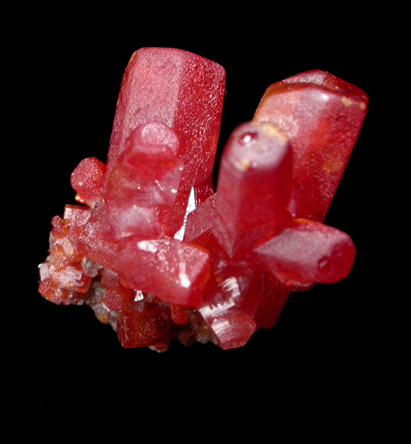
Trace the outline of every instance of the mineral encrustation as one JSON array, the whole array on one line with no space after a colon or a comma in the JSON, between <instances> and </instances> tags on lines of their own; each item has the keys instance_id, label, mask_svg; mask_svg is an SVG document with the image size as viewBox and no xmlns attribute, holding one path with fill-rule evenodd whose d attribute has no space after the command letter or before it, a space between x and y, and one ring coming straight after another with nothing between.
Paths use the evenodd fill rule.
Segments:
<instances>
[{"instance_id":1,"label":"mineral encrustation","mask_svg":"<svg viewBox=\"0 0 411 444\"><path fill-rule=\"evenodd\" d=\"M173 338L188 346L196 342L213 342L224 350L243 346L257 329L274 327L290 292L310 289L316 283L333 283L345 278L350 272L355 256L355 246L348 235L322 223L355 144L367 110L368 98L362 90L324 71L314 70L293 76L268 87L252 119L235 128L223 149L216 190L213 189L212 174L219 133L225 87L225 71L220 65L190 52L168 48L143 48L134 53L125 72L119 95L106 165L94 157L83 159L70 176L77 203L66 205L62 216L53 217L48 258L40 266L40 294L55 304L88 304L100 321L112 325L124 348L147 347L164 352Z\"/></svg>"}]
</instances>

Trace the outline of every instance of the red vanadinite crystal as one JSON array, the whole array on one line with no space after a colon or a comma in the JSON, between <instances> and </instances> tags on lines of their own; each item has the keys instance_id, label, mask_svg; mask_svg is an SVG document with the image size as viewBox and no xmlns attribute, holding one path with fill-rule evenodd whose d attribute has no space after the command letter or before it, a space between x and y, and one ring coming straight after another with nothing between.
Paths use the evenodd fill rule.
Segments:
<instances>
[{"instance_id":1,"label":"red vanadinite crystal","mask_svg":"<svg viewBox=\"0 0 411 444\"><path fill-rule=\"evenodd\" d=\"M362 126L368 105L368 97L362 90L328 73L317 70L312 70L278 82L268 87L254 115L254 120L270 122L280 128L290 141L293 147L293 157L294 161L292 195L288 208L293 217L301 217L322 222L333 198Z\"/></svg>"},{"instance_id":2,"label":"red vanadinite crystal","mask_svg":"<svg viewBox=\"0 0 411 444\"><path fill-rule=\"evenodd\" d=\"M333 283L349 275L355 256L355 246L348 235L322 223L357 139L368 105L368 98L360 89L326 72L315 70L303 73L274 84L266 90L252 121L241 124L232 133L223 150L216 192L212 186L211 177L218 139L225 88L225 71L220 65L186 51L168 48L143 48L134 53L125 72L119 96L106 165L94 157L82 160L70 177L79 205L66 205L62 219L56 215L52 221L49 255L40 268L40 294L56 304L87 304L94 310L98 319L114 327L123 348L148 347L164 352L173 338L187 345L212 341L224 350L243 346L257 329L274 326L291 291L309 290L314 283Z\"/></svg>"}]
</instances>

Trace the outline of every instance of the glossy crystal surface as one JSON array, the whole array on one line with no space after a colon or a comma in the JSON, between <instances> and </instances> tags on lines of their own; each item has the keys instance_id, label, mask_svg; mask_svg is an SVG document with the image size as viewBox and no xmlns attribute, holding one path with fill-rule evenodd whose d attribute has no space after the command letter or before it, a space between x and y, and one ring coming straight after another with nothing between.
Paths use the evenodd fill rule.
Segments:
<instances>
[{"instance_id":1,"label":"glossy crystal surface","mask_svg":"<svg viewBox=\"0 0 411 444\"><path fill-rule=\"evenodd\" d=\"M211 341L224 350L243 346L258 328L270 328L274 326L291 291L309 290L315 283L329 284L341 280L349 274L355 258L355 246L348 235L322 223L361 129L368 103L367 95L358 88L328 73L317 70L302 73L268 87L251 121L239 124L232 132L223 149L216 190L212 186L211 176L217 147L225 87L225 71L220 65L190 52L169 48L143 48L134 53L126 69L120 90L106 164L93 157L82 160L70 176L77 204L66 204L63 215L53 217L48 257L40 266L40 294L55 304L89 304L100 321L111 325L124 348L147 347L164 352L173 338L187 345Z\"/></svg>"}]
</instances>

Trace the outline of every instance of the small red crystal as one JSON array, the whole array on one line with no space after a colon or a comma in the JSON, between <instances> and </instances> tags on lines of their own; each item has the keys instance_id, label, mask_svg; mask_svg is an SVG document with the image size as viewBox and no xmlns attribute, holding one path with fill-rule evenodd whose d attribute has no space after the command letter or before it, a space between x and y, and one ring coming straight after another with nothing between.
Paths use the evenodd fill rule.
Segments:
<instances>
[{"instance_id":1,"label":"small red crystal","mask_svg":"<svg viewBox=\"0 0 411 444\"><path fill-rule=\"evenodd\" d=\"M300 286L308 286L316 283L332 283L341 280L347 276L351 269L355 255L355 247L349 236L345 233L317 222L302 219L298 219L273 238L257 247L255 251L270 270L285 284Z\"/></svg>"},{"instance_id":2,"label":"small red crystal","mask_svg":"<svg viewBox=\"0 0 411 444\"><path fill-rule=\"evenodd\" d=\"M151 312L148 310L141 312L134 310L127 310L121 311L117 319L117 331L120 343L125 348L130 348L152 346L159 342L169 342L170 328L168 316L163 316L155 310Z\"/></svg>"},{"instance_id":3,"label":"small red crystal","mask_svg":"<svg viewBox=\"0 0 411 444\"><path fill-rule=\"evenodd\" d=\"M171 238L139 240L127 237L118 255L118 263L116 270L128 287L139 289L148 293L156 295L165 302L186 306L197 307L201 305L203 297L203 289L209 277L209 253L205 250L194 245L187 244Z\"/></svg>"},{"instance_id":4,"label":"small red crystal","mask_svg":"<svg viewBox=\"0 0 411 444\"><path fill-rule=\"evenodd\" d=\"M73 172L71 176L71 184L73 188L77 193L77 200L92 206L101 196L106 168L105 164L93 157L83 159Z\"/></svg>"},{"instance_id":5,"label":"small red crystal","mask_svg":"<svg viewBox=\"0 0 411 444\"><path fill-rule=\"evenodd\" d=\"M85 158L71 174L71 184L81 205L66 205L63 217L55 216L52 221L49 255L40 268L40 294L56 304L87 304L94 310L98 319L113 326L123 347L128 348L148 346L159 351L165 351L174 338L185 344L212 341L224 350L243 346L258 328L270 328L274 326L291 291L307 290L315 283L331 283L343 279L351 271L356 248L348 235L322 223L361 129L368 103L365 92L326 72L315 70L302 73L271 85L264 94L252 121L241 124L232 133L223 150L216 192L212 186L211 175L218 139L225 85L225 71L220 65L189 52L170 48L143 48L134 53L125 72L119 95L106 166L95 157Z\"/></svg>"}]
</instances>

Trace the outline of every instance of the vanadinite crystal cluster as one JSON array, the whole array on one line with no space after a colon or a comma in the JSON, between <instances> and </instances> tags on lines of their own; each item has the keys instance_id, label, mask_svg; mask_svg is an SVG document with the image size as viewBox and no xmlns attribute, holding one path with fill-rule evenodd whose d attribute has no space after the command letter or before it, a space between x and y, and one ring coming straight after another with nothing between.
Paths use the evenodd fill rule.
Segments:
<instances>
[{"instance_id":1,"label":"vanadinite crystal cluster","mask_svg":"<svg viewBox=\"0 0 411 444\"><path fill-rule=\"evenodd\" d=\"M133 54L125 72L119 95L106 165L95 157L83 159L70 176L77 203L66 205L63 215L52 218L49 255L40 266L40 294L55 304L87 304L93 309L98 319L114 327L123 348L147 347L164 352L173 338L188 346L196 342L213 342L224 350L243 346L258 328L273 328L290 292L310 289L314 283L333 283L347 276L354 262L355 246L347 234L322 223L355 144L367 110L368 98L362 90L324 71L311 70L268 86L252 119L234 129L223 149L216 190L213 189L212 174L218 139L225 89L225 71L220 65L190 52L169 48L142 48Z\"/></svg>"}]
</instances>

